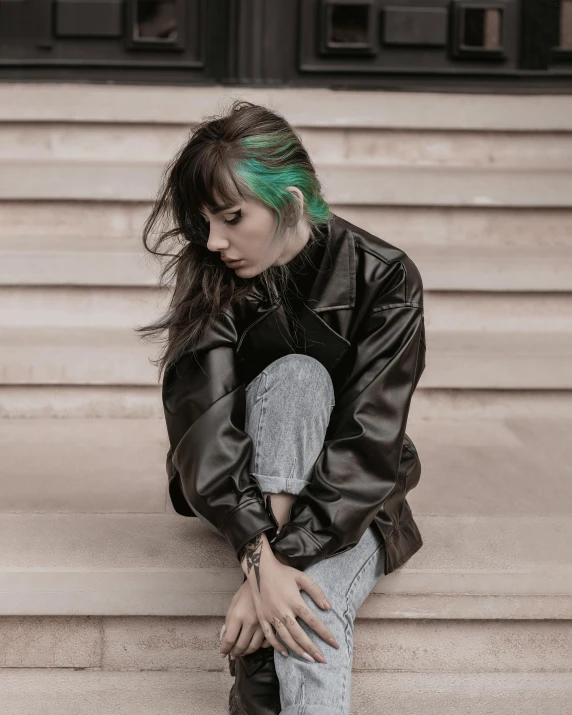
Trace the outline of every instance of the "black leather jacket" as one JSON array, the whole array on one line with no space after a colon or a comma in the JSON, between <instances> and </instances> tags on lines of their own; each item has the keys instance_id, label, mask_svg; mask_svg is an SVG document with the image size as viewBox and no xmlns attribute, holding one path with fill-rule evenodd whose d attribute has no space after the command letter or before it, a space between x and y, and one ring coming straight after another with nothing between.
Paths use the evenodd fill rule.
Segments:
<instances>
[{"instance_id":1,"label":"black leather jacket","mask_svg":"<svg viewBox=\"0 0 572 715\"><path fill-rule=\"evenodd\" d=\"M327 227L328 249L299 316L306 336L306 353L321 362L329 372L335 389L335 401L321 452L314 466L311 480L297 496L291 507L289 520L276 536L277 521L255 477L249 475L252 441L245 431L245 385L274 360L293 351L285 334L282 301L269 302L257 286L246 299L223 311L197 347L196 358L187 353L166 371L162 395L170 447L166 463L171 503L178 514L195 517L195 510L227 539L237 556L242 546L264 531L274 551L280 551L297 570L355 547L372 521L381 533L385 547L385 575L406 562L424 543L405 496L419 482L421 466L417 451L405 431L412 396L425 366L425 339L422 278L415 264L403 251L334 214Z\"/></svg>"}]
</instances>

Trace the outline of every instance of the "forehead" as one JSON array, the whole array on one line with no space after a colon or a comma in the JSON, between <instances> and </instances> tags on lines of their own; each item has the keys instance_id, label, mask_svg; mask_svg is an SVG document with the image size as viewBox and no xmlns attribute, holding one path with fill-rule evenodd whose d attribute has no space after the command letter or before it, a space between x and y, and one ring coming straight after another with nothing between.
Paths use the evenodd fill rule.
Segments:
<instances>
[{"instance_id":1,"label":"forehead","mask_svg":"<svg viewBox=\"0 0 572 715\"><path fill-rule=\"evenodd\" d=\"M211 208L211 212L215 215L227 211L231 209L235 209L235 210L241 206L241 203L232 203L228 202L223 204L218 204ZM209 211L208 207L203 207L202 211Z\"/></svg>"}]
</instances>

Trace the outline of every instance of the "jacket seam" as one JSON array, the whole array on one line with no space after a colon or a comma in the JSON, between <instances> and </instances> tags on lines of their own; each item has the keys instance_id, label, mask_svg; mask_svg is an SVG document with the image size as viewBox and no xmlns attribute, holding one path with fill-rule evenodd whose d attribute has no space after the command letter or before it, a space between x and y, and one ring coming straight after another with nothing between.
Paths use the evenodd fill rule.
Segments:
<instances>
[{"instance_id":1,"label":"jacket seam","mask_svg":"<svg viewBox=\"0 0 572 715\"><path fill-rule=\"evenodd\" d=\"M394 534L396 534L405 526L411 521L415 521L414 520L413 514L412 514L404 520L399 522L398 527L392 531L390 533L387 538L391 538Z\"/></svg>"},{"instance_id":2,"label":"jacket seam","mask_svg":"<svg viewBox=\"0 0 572 715\"><path fill-rule=\"evenodd\" d=\"M419 547L423 545L423 541L420 539L415 541L411 548L404 554L402 555L400 559L393 564L394 569L396 569L404 563L407 559L409 555L419 549Z\"/></svg>"},{"instance_id":3,"label":"jacket seam","mask_svg":"<svg viewBox=\"0 0 572 715\"><path fill-rule=\"evenodd\" d=\"M254 502L258 502L259 501L257 497L253 497L242 503L236 506L224 522L220 527L220 531L224 531L229 523L236 513L248 505Z\"/></svg>"},{"instance_id":4,"label":"jacket seam","mask_svg":"<svg viewBox=\"0 0 572 715\"><path fill-rule=\"evenodd\" d=\"M406 302L401 302L382 305L372 310L371 314L379 312L390 309L405 307L410 307L414 308L421 309L422 307L421 303L416 301L404 301Z\"/></svg>"},{"instance_id":5,"label":"jacket seam","mask_svg":"<svg viewBox=\"0 0 572 715\"><path fill-rule=\"evenodd\" d=\"M382 509L384 505L389 499L396 490L399 482L399 478L398 480L397 478L390 492L386 497L380 507L380 509ZM402 444L402 451L403 449L404 442L404 438L403 437ZM405 480L407 475L406 474L404 478ZM398 531L400 527L399 528L394 531ZM392 532L390 533L394 533L396 532Z\"/></svg>"},{"instance_id":6,"label":"jacket seam","mask_svg":"<svg viewBox=\"0 0 572 715\"><path fill-rule=\"evenodd\" d=\"M321 551L323 550L323 546L314 535L312 532L302 525L295 522L291 522L291 525L296 528L304 531L314 542L318 546ZM278 545L282 542L278 540L274 542Z\"/></svg>"},{"instance_id":7,"label":"jacket seam","mask_svg":"<svg viewBox=\"0 0 572 715\"><path fill-rule=\"evenodd\" d=\"M405 449L411 454L416 457L418 457L418 456L417 452L413 450L404 442L403 444L403 448Z\"/></svg>"},{"instance_id":8,"label":"jacket seam","mask_svg":"<svg viewBox=\"0 0 572 715\"><path fill-rule=\"evenodd\" d=\"M397 261L392 261L370 249L360 242L359 237L358 237L357 241L354 235L354 242L363 252L373 256L382 262L386 265L391 265L396 262L403 262L402 258L397 259Z\"/></svg>"}]
</instances>

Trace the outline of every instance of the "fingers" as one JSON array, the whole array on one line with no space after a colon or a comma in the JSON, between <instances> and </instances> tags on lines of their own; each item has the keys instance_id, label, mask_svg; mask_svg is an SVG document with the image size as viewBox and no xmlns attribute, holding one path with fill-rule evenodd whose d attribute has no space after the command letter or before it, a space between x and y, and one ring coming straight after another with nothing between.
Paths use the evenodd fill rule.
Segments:
<instances>
[{"instance_id":1,"label":"fingers","mask_svg":"<svg viewBox=\"0 0 572 715\"><path fill-rule=\"evenodd\" d=\"M286 614L281 618L274 618L272 624L275 627L277 636L293 651L301 657L312 662L316 660L325 664L327 662L323 655L297 622L293 615Z\"/></svg>"},{"instance_id":2,"label":"fingers","mask_svg":"<svg viewBox=\"0 0 572 715\"><path fill-rule=\"evenodd\" d=\"M320 608L328 608L329 604L326 595L321 587L309 576L303 572L297 572L296 576L296 580L298 584L312 599Z\"/></svg>"},{"instance_id":3,"label":"fingers","mask_svg":"<svg viewBox=\"0 0 572 715\"><path fill-rule=\"evenodd\" d=\"M308 608L305 602L301 600L300 604L293 608L295 614L303 620L325 641L334 647L339 648L337 643L333 634L312 610ZM300 578L298 578L298 584L312 599L321 609L330 605L323 590L306 574L300 572Z\"/></svg>"},{"instance_id":4,"label":"fingers","mask_svg":"<svg viewBox=\"0 0 572 715\"><path fill-rule=\"evenodd\" d=\"M284 656L286 657L289 655L283 644L280 641L275 634L270 623L267 621L262 621L260 624L265 638L269 643L271 645Z\"/></svg>"},{"instance_id":5,"label":"fingers","mask_svg":"<svg viewBox=\"0 0 572 715\"><path fill-rule=\"evenodd\" d=\"M231 656L236 657L243 654L250 645L253 637L255 634L258 623L252 624L243 623L243 626L238 637L232 646L230 652Z\"/></svg>"},{"instance_id":6,"label":"fingers","mask_svg":"<svg viewBox=\"0 0 572 715\"><path fill-rule=\"evenodd\" d=\"M312 610L308 607L304 601L301 601L301 603L294 606L295 615L300 618L319 636L326 642L333 647L337 649L340 647L331 631ZM306 635L302 628L301 631Z\"/></svg>"},{"instance_id":7,"label":"fingers","mask_svg":"<svg viewBox=\"0 0 572 715\"><path fill-rule=\"evenodd\" d=\"M226 657L226 656L234 645L239 635L242 624L236 619L231 619L228 627L221 629L220 650L221 657Z\"/></svg>"},{"instance_id":8,"label":"fingers","mask_svg":"<svg viewBox=\"0 0 572 715\"><path fill-rule=\"evenodd\" d=\"M264 635L261 628L258 626L255 631L251 639L250 643L244 651L240 653L238 650L235 654L236 647L231 650L231 657L241 655L247 655L256 651L261 647L263 640L265 640Z\"/></svg>"}]
</instances>

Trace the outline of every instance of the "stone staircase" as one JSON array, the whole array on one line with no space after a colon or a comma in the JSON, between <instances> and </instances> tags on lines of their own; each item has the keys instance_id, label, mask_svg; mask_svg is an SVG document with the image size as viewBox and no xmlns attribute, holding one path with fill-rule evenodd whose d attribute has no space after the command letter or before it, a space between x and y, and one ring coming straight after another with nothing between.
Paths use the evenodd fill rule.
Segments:
<instances>
[{"instance_id":1,"label":"stone staircase","mask_svg":"<svg viewBox=\"0 0 572 715\"><path fill-rule=\"evenodd\" d=\"M157 265L141 250L140 234L164 166L194 123L232 95L277 107L295 125L315 162L335 212L406 250L421 268L426 294L427 367L413 400L408 428L422 458L424 475L410 499L425 545L406 565L379 581L357 615L351 714L470 715L569 715L572 692L572 392L572 97L457 95L313 90L26 84L0 84L0 691L5 715L224 715L232 678L218 652L218 633L242 574L226 542L195 521L175 514L167 498L164 462L167 444L156 372L149 360L156 348L139 340L132 330L160 311L168 295L156 287Z\"/></svg>"}]
</instances>

